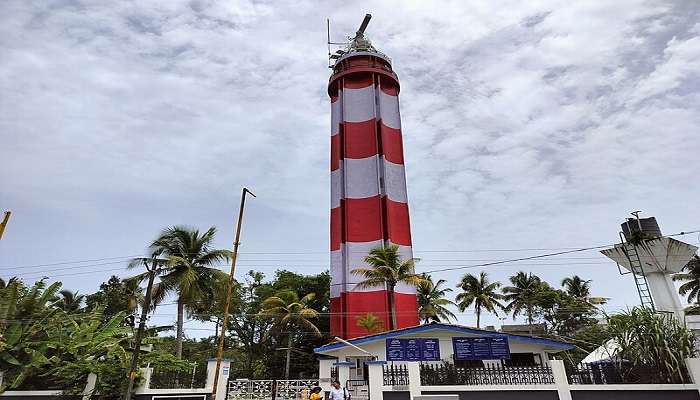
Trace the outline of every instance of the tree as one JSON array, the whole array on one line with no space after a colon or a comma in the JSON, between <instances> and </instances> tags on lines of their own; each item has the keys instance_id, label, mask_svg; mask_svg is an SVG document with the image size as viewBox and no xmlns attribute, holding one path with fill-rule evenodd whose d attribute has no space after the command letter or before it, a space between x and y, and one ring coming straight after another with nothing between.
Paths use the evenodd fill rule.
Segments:
<instances>
[{"instance_id":1,"label":"tree","mask_svg":"<svg viewBox=\"0 0 700 400\"><path fill-rule=\"evenodd\" d=\"M143 301L144 295L144 290L139 285L139 279L131 279L121 280L119 277L112 275L108 281L101 284L99 290L93 294L86 296L86 308L89 310L101 306L104 310L104 319L108 320L118 313L124 311L128 313L134 312Z\"/></svg>"},{"instance_id":2,"label":"tree","mask_svg":"<svg viewBox=\"0 0 700 400\"><path fill-rule=\"evenodd\" d=\"M194 319L201 321L214 322L215 329L214 332L215 344L219 336L219 328L221 327L227 293L228 274L222 276L223 279L217 280L209 292L203 293L200 300L188 306L188 311ZM238 285L235 281L232 296L232 302L241 301L236 297ZM229 316L233 308L229 307Z\"/></svg>"},{"instance_id":3,"label":"tree","mask_svg":"<svg viewBox=\"0 0 700 400\"><path fill-rule=\"evenodd\" d=\"M288 332L288 341L286 351L285 379L289 379L290 366L291 360L291 353L293 348L294 328L299 329L301 333L317 336L321 336L321 333L311 320L318 318L318 312L307 305L316 297L313 293L308 294L300 299L297 293L291 290L286 290L266 299L263 303L263 310L261 314L265 316L273 317L276 326L279 330Z\"/></svg>"},{"instance_id":4,"label":"tree","mask_svg":"<svg viewBox=\"0 0 700 400\"><path fill-rule=\"evenodd\" d=\"M565 291L553 288L545 282L542 281L534 297L533 308L533 313L544 321L548 331L561 335L568 336L582 328L597 323L593 317L597 313L597 309L589 303L587 298L575 297Z\"/></svg>"},{"instance_id":5,"label":"tree","mask_svg":"<svg viewBox=\"0 0 700 400\"><path fill-rule=\"evenodd\" d=\"M565 289L567 294L575 298L580 300L587 301L590 297L590 280L584 280L575 274L574 276L570 277L564 278L561 283L562 287Z\"/></svg>"},{"instance_id":6,"label":"tree","mask_svg":"<svg viewBox=\"0 0 700 400\"><path fill-rule=\"evenodd\" d=\"M233 302L231 306L231 312L240 315L236 318L230 319L229 329L234 333L236 338L241 344L246 355L245 372L244 376L256 376L256 370L254 363L256 356L269 356L269 352L263 350L265 335L271 325L270 320L258 318L258 314L262 311L262 304L265 299L272 296L276 291L270 283L264 283L264 274L251 270L247 274L245 285L237 284L234 288Z\"/></svg>"},{"instance_id":7,"label":"tree","mask_svg":"<svg viewBox=\"0 0 700 400\"><path fill-rule=\"evenodd\" d=\"M371 313L368 313L364 316L358 316L356 319L357 326L361 327L367 330L367 334L371 334L379 332L383 329L383 323L380 318L375 315Z\"/></svg>"},{"instance_id":8,"label":"tree","mask_svg":"<svg viewBox=\"0 0 700 400\"><path fill-rule=\"evenodd\" d=\"M105 400L122 398L131 350L131 338L132 328L123 325L124 312L118 313L108 320L104 320L104 309L100 307L84 310L65 311L56 300L62 285L58 282L48 285L42 280L29 287L19 280L13 280L0 290L0 370L5 372L1 392L7 389L34 390L60 389L66 397L75 397L83 391L89 372L97 374L95 392L86 395L95 397L95 393L99 393L99 398ZM167 368L177 368L178 364L172 362L172 355L155 352L144 357L143 367L148 363L161 366L165 360ZM152 334L148 341L155 340Z\"/></svg>"},{"instance_id":9,"label":"tree","mask_svg":"<svg viewBox=\"0 0 700 400\"><path fill-rule=\"evenodd\" d=\"M402 283L416 287L423 281L422 277L414 272L415 266L414 259L409 259L402 262L396 245L392 245L384 248L380 247L372 249L364 259L365 263L369 264L370 268L357 268L351 271L355 274L359 275L365 279L355 286L359 289L366 289L378 287L385 287L387 292L387 297L390 313L390 331L398 327L394 294L397 283Z\"/></svg>"},{"instance_id":10,"label":"tree","mask_svg":"<svg viewBox=\"0 0 700 400\"><path fill-rule=\"evenodd\" d=\"M540 278L534 275L520 271L515 275L508 278L513 286L504 287L502 291L504 295L503 299L508 302L504 310L512 314L514 318L523 312L527 317L530 333L532 333L532 328L535 304L537 300L538 292L540 290L542 282Z\"/></svg>"},{"instance_id":11,"label":"tree","mask_svg":"<svg viewBox=\"0 0 700 400\"><path fill-rule=\"evenodd\" d=\"M73 292L69 290L61 290L59 292L60 296L59 300L55 303L57 307L61 308L65 312L72 313L78 311L81 307L86 295L80 295L77 291Z\"/></svg>"},{"instance_id":12,"label":"tree","mask_svg":"<svg viewBox=\"0 0 700 400\"><path fill-rule=\"evenodd\" d=\"M463 312L473 304L476 316L476 327L480 329L480 318L482 309L492 313L497 314L496 309L505 309L504 305L500 301L505 297L497 292L501 282L489 282L487 273L481 271L478 277L468 273L464 275L460 283L456 286L462 289L462 293L458 294L456 299L459 310Z\"/></svg>"},{"instance_id":13,"label":"tree","mask_svg":"<svg viewBox=\"0 0 700 400\"><path fill-rule=\"evenodd\" d=\"M177 297L177 311L176 334L177 345L176 356L181 359L182 351L184 314L186 307L192 309L197 303L212 295L219 281L227 278L225 273L212 267L229 259L230 254L229 250L217 250L211 248L214 237L216 233L216 228L212 227L202 234L198 230L182 226L174 226L164 230L159 237L150 246L151 253L155 256L168 258L168 264L159 270L160 282L154 285L153 294L154 304L160 304L167 294L174 293ZM147 277L147 272L136 276L141 281ZM137 258L136 264L140 265Z\"/></svg>"},{"instance_id":14,"label":"tree","mask_svg":"<svg viewBox=\"0 0 700 400\"><path fill-rule=\"evenodd\" d=\"M456 316L446 307L450 305L454 306L456 304L445 297L448 293L453 291L449 288L440 288L446 282L443 278L434 283L430 275L422 274L423 281L417 287L417 295L420 319L427 323L431 321L439 322L443 320L448 321L451 319L456 319Z\"/></svg>"},{"instance_id":15,"label":"tree","mask_svg":"<svg viewBox=\"0 0 700 400\"><path fill-rule=\"evenodd\" d=\"M683 296L687 296L687 300L691 305L691 307L700 303L700 258L696 254L683 268L684 273L678 273L673 276L673 280L685 282L679 288L679 294Z\"/></svg>"}]
</instances>

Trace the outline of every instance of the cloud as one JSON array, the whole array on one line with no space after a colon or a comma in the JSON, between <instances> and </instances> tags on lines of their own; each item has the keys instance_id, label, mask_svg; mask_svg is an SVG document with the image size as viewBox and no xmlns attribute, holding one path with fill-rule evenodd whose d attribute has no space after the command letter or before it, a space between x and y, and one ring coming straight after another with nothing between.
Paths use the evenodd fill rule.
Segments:
<instances>
[{"instance_id":1,"label":"cloud","mask_svg":"<svg viewBox=\"0 0 700 400\"><path fill-rule=\"evenodd\" d=\"M0 248L0 265L24 265L46 260L81 259L138 253L163 226L179 223L220 226L219 245L228 248L241 185L249 186L260 196L250 203L243 247L252 252L305 252L305 262L286 254L280 264L307 264L299 270L315 272L327 263L329 189L328 168L330 111L326 91L325 18L330 16L335 40L354 31L366 11L374 15L367 33L377 48L391 56L402 83L401 104L414 246L425 270L446 264L435 250L550 248L615 242L619 221L635 208L657 216L666 232L696 228L700 215L691 204L700 193L696 183L700 120L697 65L700 57L700 7L694 2L621 1L617 2L443 2L439 8L422 2L385 2L367 10L357 3L177 1L104 2L58 1L36 3L16 0L0 5L0 163L0 205L16 212ZM633 284L608 263L577 268L524 266L554 282L572 272L593 279L594 293L612 297L611 310L637 302ZM110 272L64 278L68 285L92 291ZM503 280L519 267L492 268L493 279ZM512 253L492 252L479 257L501 258ZM471 259L470 253L456 253L455 259ZM605 263L605 259L592 253L592 262ZM461 271L443 276L454 281Z\"/></svg>"}]
</instances>

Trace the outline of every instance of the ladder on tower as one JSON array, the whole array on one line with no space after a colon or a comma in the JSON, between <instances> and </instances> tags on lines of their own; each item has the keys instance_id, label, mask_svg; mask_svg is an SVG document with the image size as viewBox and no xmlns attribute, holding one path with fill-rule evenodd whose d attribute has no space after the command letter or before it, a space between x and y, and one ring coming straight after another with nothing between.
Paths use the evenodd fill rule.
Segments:
<instances>
[{"instance_id":1,"label":"ladder on tower","mask_svg":"<svg viewBox=\"0 0 700 400\"><path fill-rule=\"evenodd\" d=\"M650 308L653 310L655 309L654 304L646 277L644 273L636 244L627 242L623 244L623 248L629 262L631 271L634 278L642 306Z\"/></svg>"}]
</instances>

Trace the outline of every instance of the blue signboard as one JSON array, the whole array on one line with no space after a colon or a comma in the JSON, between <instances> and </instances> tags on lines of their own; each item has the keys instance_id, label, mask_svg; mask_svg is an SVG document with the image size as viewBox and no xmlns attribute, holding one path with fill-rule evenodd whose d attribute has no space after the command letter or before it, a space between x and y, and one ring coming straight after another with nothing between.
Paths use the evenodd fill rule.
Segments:
<instances>
[{"instance_id":1,"label":"blue signboard","mask_svg":"<svg viewBox=\"0 0 700 400\"><path fill-rule=\"evenodd\" d=\"M440 361L440 347L438 339L422 339L422 355L421 359L424 361Z\"/></svg>"},{"instance_id":2,"label":"blue signboard","mask_svg":"<svg viewBox=\"0 0 700 400\"><path fill-rule=\"evenodd\" d=\"M406 361L421 361L421 343L420 339L404 339L405 357Z\"/></svg>"},{"instance_id":3,"label":"blue signboard","mask_svg":"<svg viewBox=\"0 0 700 400\"><path fill-rule=\"evenodd\" d=\"M386 349L387 361L440 361L439 339L431 339L416 338L414 339L386 339Z\"/></svg>"},{"instance_id":4,"label":"blue signboard","mask_svg":"<svg viewBox=\"0 0 700 400\"><path fill-rule=\"evenodd\" d=\"M510 359L510 353L507 337L453 337L453 347L455 360L482 360L505 359Z\"/></svg>"},{"instance_id":5,"label":"blue signboard","mask_svg":"<svg viewBox=\"0 0 700 400\"><path fill-rule=\"evenodd\" d=\"M491 337L491 346L492 359L510 359L510 354L508 342L507 338L503 337Z\"/></svg>"},{"instance_id":6,"label":"blue signboard","mask_svg":"<svg viewBox=\"0 0 700 400\"><path fill-rule=\"evenodd\" d=\"M405 360L405 348L402 339L386 339L386 353L388 361L401 361Z\"/></svg>"},{"instance_id":7,"label":"blue signboard","mask_svg":"<svg viewBox=\"0 0 700 400\"><path fill-rule=\"evenodd\" d=\"M475 359L473 353L473 343L472 338L458 337L453 337L453 346L454 356L456 360L471 360Z\"/></svg>"}]
</instances>

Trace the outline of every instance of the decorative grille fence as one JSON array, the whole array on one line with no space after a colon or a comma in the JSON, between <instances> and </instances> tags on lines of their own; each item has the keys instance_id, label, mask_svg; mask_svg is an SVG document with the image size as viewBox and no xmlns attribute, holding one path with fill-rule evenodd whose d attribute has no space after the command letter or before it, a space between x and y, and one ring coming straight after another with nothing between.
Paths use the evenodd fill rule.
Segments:
<instances>
[{"instance_id":1,"label":"decorative grille fence","mask_svg":"<svg viewBox=\"0 0 700 400\"><path fill-rule=\"evenodd\" d=\"M383 381L385 386L404 386L409 384L408 370L406 365L400 365L396 366L392 365L388 366L385 365L383 368Z\"/></svg>"},{"instance_id":2,"label":"decorative grille fence","mask_svg":"<svg viewBox=\"0 0 700 400\"><path fill-rule=\"evenodd\" d=\"M319 381L312 379L310 380L229 380L228 387L227 400L287 400L308 399L311 389L319 385Z\"/></svg>"},{"instance_id":3,"label":"decorative grille fence","mask_svg":"<svg viewBox=\"0 0 700 400\"><path fill-rule=\"evenodd\" d=\"M265 400L272 399L274 384L274 380L229 380L228 385L227 400Z\"/></svg>"},{"instance_id":4,"label":"decorative grille fence","mask_svg":"<svg viewBox=\"0 0 700 400\"><path fill-rule=\"evenodd\" d=\"M520 366L516 367L498 366L486 366L480 367L458 368L448 362L441 364L422 364L420 368L421 384L429 386L432 385L541 385L554 384L554 378L550 366Z\"/></svg>"},{"instance_id":5,"label":"decorative grille fence","mask_svg":"<svg viewBox=\"0 0 700 400\"><path fill-rule=\"evenodd\" d=\"M599 363L597 364L582 364L575 366L565 364L568 379L570 384L675 384L692 383L685 365L681 366L676 373L670 374L663 371L656 367L645 365L632 365L628 363Z\"/></svg>"},{"instance_id":6,"label":"decorative grille fence","mask_svg":"<svg viewBox=\"0 0 700 400\"><path fill-rule=\"evenodd\" d=\"M309 398L311 389L319 385L319 380L276 380L275 391L275 400L307 399Z\"/></svg>"},{"instance_id":7,"label":"decorative grille fence","mask_svg":"<svg viewBox=\"0 0 700 400\"><path fill-rule=\"evenodd\" d=\"M184 371L174 371L154 369L151 375L149 387L155 389L176 389L199 388L205 388L207 373L207 368L206 364L199 364L195 363L190 370Z\"/></svg>"},{"instance_id":8,"label":"decorative grille fence","mask_svg":"<svg viewBox=\"0 0 700 400\"><path fill-rule=\"evenodd\" d=\"M348 380L345 387L352 400L369 400L369 389L368 382L364 380Z\"/></svg>"}]
</instances>

